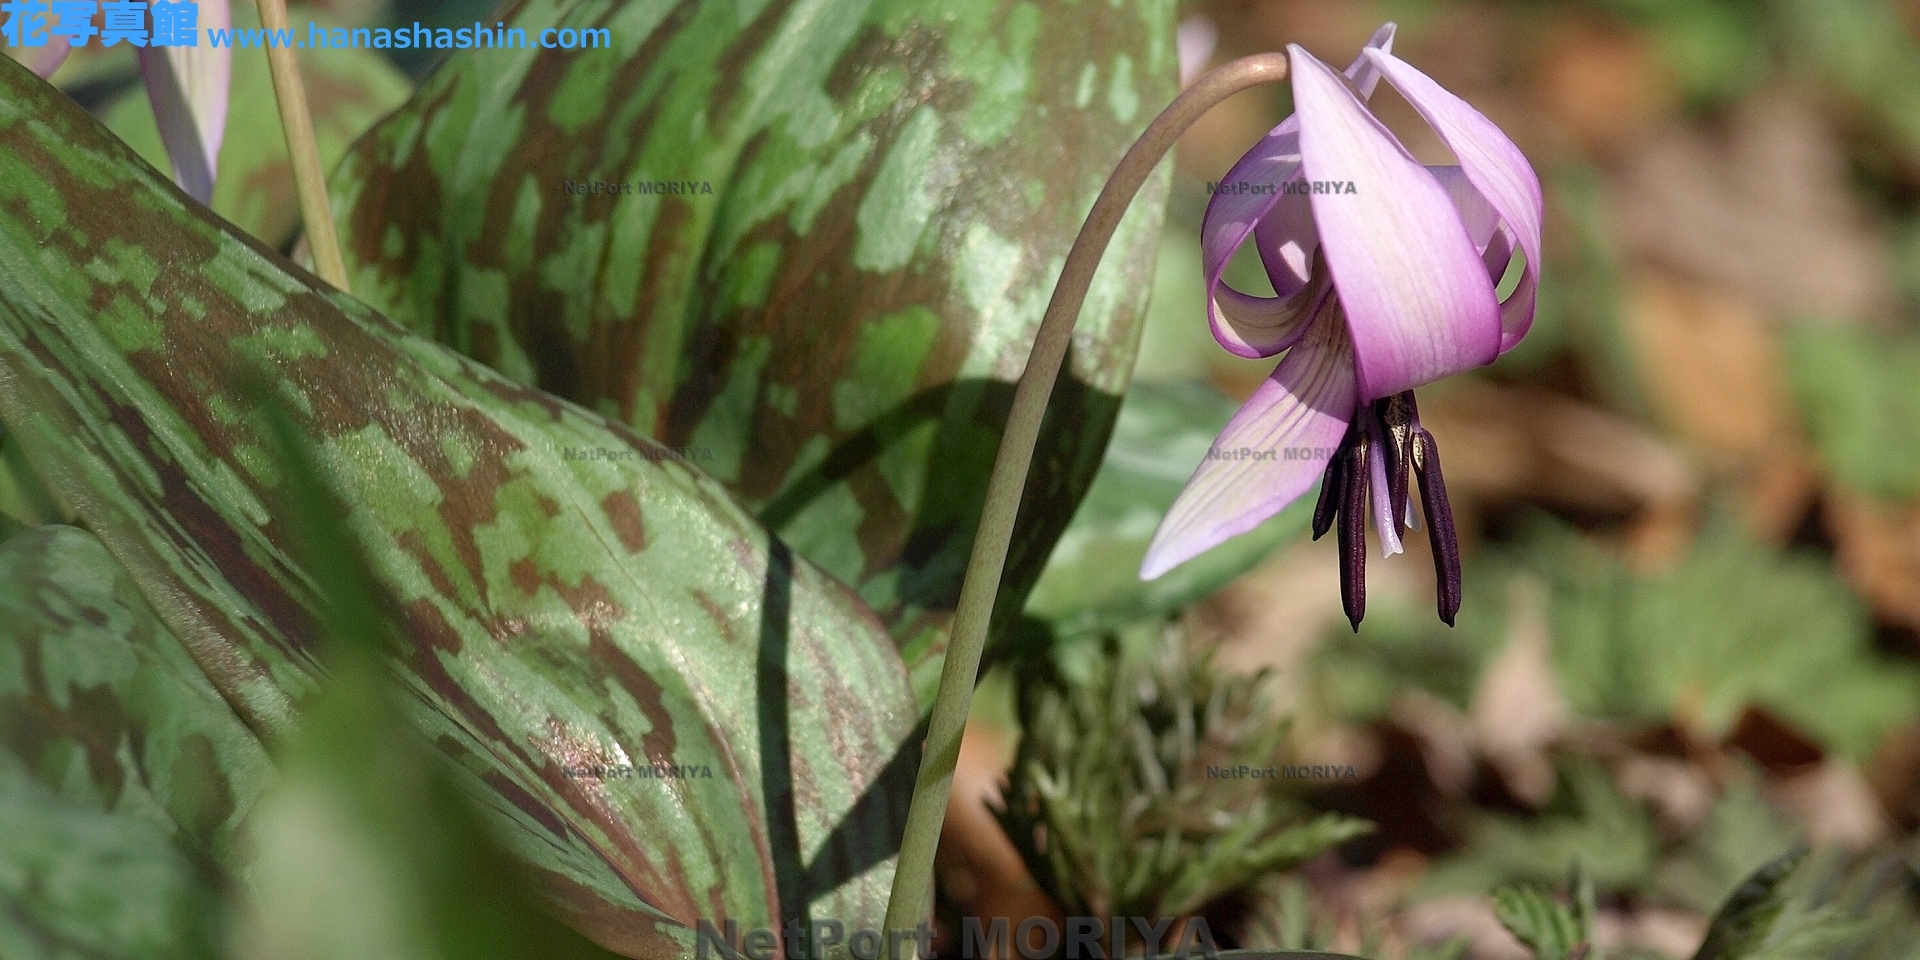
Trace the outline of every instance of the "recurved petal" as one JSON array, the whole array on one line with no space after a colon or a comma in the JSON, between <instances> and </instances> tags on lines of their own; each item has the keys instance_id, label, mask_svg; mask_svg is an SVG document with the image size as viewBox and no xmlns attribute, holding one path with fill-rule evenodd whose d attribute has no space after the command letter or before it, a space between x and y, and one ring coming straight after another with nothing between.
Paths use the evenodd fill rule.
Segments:
<instances>
[{"instance_id":1,"label":"recurved petal","mask_svg":"<svg viewBox=\"0 0 1920 960\"><path fill-rule=\"evenodd\" d=\"M1202 250L1209 291L1209 323L1222 346L1241 357L1274 356L1298 339L1300 327L1275 330L1263 325L1273 316L1297 314L1302 308L1261 301L1283 300L1301 292L1310 283L1310 266L1318 240L1305 196L1283 193L1286 183L1300 178L1299 118L1290 115L1234 164L1210 200L1202 222ZM1234 290L1221 280L1228 261L1258 227L1260 252L1277 298L1257 297ZM1380 81L1379 70L1363 52L1346 70L1346 76L1368 97ZM1390 22L1377 29L1365 49L1390 51L1396 27ZM1245 328L1235 328L1244 316L1256 318Z\"/></svg>"},{"instance_id":2,"label":"recurved petal","mask_svg":"<svg viewBox=\"0 0 1920 960\"><path fill-rule=\"evenodd\" d=\"M1354 343L1360 397L1364 402L1391 395L1491 362L1497 355L1501 337L1499 305L1482 259L1446 190L1366 109L1342 77L1297 45L1289 46L1305 176L1351 186L1310 195L1322 246Z\"/></svg>"},{"instance_id":3,"label":"recurved petal","mask_svg":"<svg viewBox=\"0 0 1920 960\"><path fill-rule=\"evenodd\" d=\"M1415 68L1384 51L1370 50L1361 54L1375 64L1398 91L1419 111L1459 160L1465 175L1513 233L1525 258L1524 270L1515 289L1501 306L1502 334L1500 352L1511 349L1525 334L1534 318L1541 251L1543 198L1538 176L1517 146L1488 118Z\"/></svg>"},{"instance_id":4,"label":"recurved petal","mask_svg":"<svg viewBox=\"0 0 1920 960\"><path fill-rule=\"evenodd\" d=\"M1332 286L1323 262L1316 259L1320 264L1317 275L1302 289L1287 297L1266 298L1248 295L1222 283L1216 288L1213 303L1215 319L1213 330L1217 341L1231 353L1248 358L1270 357L1295 345L1332 295Z\"/></svg>"},{"instance_id":5,"label":"recurved petal","mask_svg":"<svg viewBox=\"0 0 1920 960\"><path fill-rule=\"evenodd\" d=\"M1159 526L1143 561L1141 579L1151 580L1233 536L1252 530L1309 490L1325 470L1327 457L1337 448L1355 409L1353 358L1337 304L1330 300L1307 334L1228 423Z\"/></svg>"},{"instance_id":6,"label":"recurved petal","mask_svg":"<svg viewBox=\"0 0 1920 960\"><path fill-rule=\"evenodd\" d=\"M1491 280L1497 285L1504 276L1514 252L1514 234L1458 166L1428 166L1429 170L1447 192L1481 255Z\"/></svg>"},{"instance_id":7,"label":"recurved petal","mask_svg":"<svg viewBox=\"0 0 1920 960\"><path fill-rule=\"evenodd\" d=\"M139 63L160 134L172 165L175 183L204 205L210 203L217 170L217 158L223 140L229 102L232 48L210 44L192 47L146 47L139 51ZM199 5L198 27L223 30L231 26L230 0L204 0Z\"/></svg>"}]
</instances>

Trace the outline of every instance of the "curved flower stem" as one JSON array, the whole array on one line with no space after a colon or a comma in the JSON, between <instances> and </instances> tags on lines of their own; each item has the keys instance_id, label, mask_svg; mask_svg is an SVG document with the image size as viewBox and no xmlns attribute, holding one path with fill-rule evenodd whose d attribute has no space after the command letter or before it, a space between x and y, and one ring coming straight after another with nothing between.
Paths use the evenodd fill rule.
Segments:
<instances>
[{"instance_id":1,"label":"curved flower stem","mask_svg":"<svg viewBox=\"0 0 1920 960\"><path fill-rule=\"evenodd\" d=\"M267 50L271 76L293 171L305 234L318 276L344 292L350 292L342 253L330 208L311 117L295 51L283 45L269 44ZM291 32L285 0L256 0L263 27L286 36Z\"/></svg>"},{"instance_id":2,"label":"curved flower stem","mask_svg":"<svg viewBox=\"0 0 1920 960\"><path fill-rule=\"evenodd\" d=\"M1253 86L1287 78L1287 55L1271 53L1238 59L1203 76L1176 98L1131 146L1101 192L1068 255L1019 382L989 482L984 511L963 584L931 716L885 920L887 930L910 930L931 915L934 858L989 624L1041 424L1080 311L1104 253L1132 199L1184 131L1204 113L1231 95Z\"/></svg>"}]
</instances>

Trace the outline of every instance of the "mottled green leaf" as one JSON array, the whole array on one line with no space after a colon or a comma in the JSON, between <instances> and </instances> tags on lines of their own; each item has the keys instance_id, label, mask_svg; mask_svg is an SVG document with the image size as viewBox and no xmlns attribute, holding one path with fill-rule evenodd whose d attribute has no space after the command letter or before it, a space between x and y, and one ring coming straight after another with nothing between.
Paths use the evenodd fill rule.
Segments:
<instances>
[{"instance_id":1,"label":"mottled green leaf","mask_svg":"<svg viewBox=\"0 0 1920 960\"><path fill-rule=\"evenodd\" d=\"M552 24L609 30L609 49L457 51L412 100L358 145L332 180L355 289L390 315L506 373L624 421L693 459L805 556L859 591L900 640L923 696L930 694L1012 389L1072 236L1123 149L1174 91L1173 3L1161 0L1096 5L1070 0L821 0L612 4L595 0L522 0L498 17L533 34ZM1038 454L1001 594L1000 623L1015 615L1098 464L1132 361L1167 181L1144 190L1091 294ZM632 192L567 192L593 182L630 185Z\"/></svg>"},{"instance_id":2,"label":"mottled green leaf","mask_svg":"<svg viewBox=\"0 0 1920 960\"><path fill-rule=\"evenodd\" d=\"M1301 501L1248 534L1235 538L1153 581L1142 582L1138 575L1141 561L1157 526L1238 405L1202 383L1134 383L1122 404L1110 446L1083 503L1056 547L1028 603L1027 612L1048 622L1057 637L1072 638L1173 611L1207 596L1266 557L1277 546L1304 533L1311 513L1311 497Z\"/></svg>"},{"instance_id":3,"label":"mottled green leaf","mask_svg":"<svg viewBox=\"0 0 1920 960\"><path fill-rule=\"evenodd\" d=\"M576 923L601 943L630 954L684 948L698 917L732 917L750 925L815 909L855 924L880 921L906 788L917 760L907 745L917 713L896 647L861 601L770 537L712 481L624 427L506 379L418 336L315 280L196 206L61 94L11 63L0 63L0 417L38 470L70 500L242 719L269 738L292 727L294 701L316 687L314 574L289 553L276 503L284 489L236 376L254 370L270 378L349 506L334 528L364 549L405 643L393 655L412 718ZM636 775L595 779L591 767L624 764ZM681 776L646 776L670 763Z\"/></svg>"},{"instance_id":4,"label":"mottled green leaf","mask_svg":"<svg viewBox=\"0 0 1920 960\"><path fill-rule=\"evenodd\" d=\"M1786 355L1803 419L1826 468L1841 482L1858 491L1889 498L1920 497L1920 340L1887 338L1868 330L1830 324L1810 324L1792 328Z\"/></svg>"},{"instance_id":5,"label":"mottled green leaf","mask_svg":"<svg viewBox=\"0 0 1920 960\"><path fill-rule=\"evenodd\" d=\"M521 870L498 848L422 739L408 727L378 657L393 628L382 612L378 588L352 542L328 535L339 504L285 411L265 394L273 464L288 478L280 506L294 551L320 586L322 646L329 677L320 691L302 704L300 728L282 752L281 775L263 797L254 822L254 890L238 941L248 955L300 960L587 960L612 956L533 908Z\"/></svg>"},{"instance_id":6,"label":"mottled green leaf","mask_svg":"<svg viewBox=\"0 0 1920 960\"><path fill-rule=\"evenodd\" d=\"M0 895L0 956L14 960L213 960L221 956L218 890L157 824L141 816L76 806L16 768L0 771Z\"/></svg>"},{"instance_id":7,"label":"mottled green leaf","mask_svg":"<svg viewBox=\"0 0 1920 960\"><path fill-rule=\"evenodd\" d=\"M218 159L217 179L211 205L213 210L271 246L285 248L299 227L299 211L290 161L264 48L234 50L227 128ZM413 88L407 77L379 51L364 49L304 49L297 53L323 169L331 169L357 137L405 100ZM99 112L104 122L162 173L170 169L145 89L138 86L128 89ZM294 30L303 42L309 19L328 30L341 22L308 8L296 11ZM252 3L233 4L234 29L259 28L259 19Z\"/></svg>"},{"instance_id":8,"label":"mottled green leaf","mask_svg":"<svg viewBox=\"0 0 1920 960\"><path fill-rule=\"evenodd\" d=\"M145 601L132 579L94 535L72 527L50 526L28 530L0 545L0 768L16 770L51 788L64 803L145 819L209 862L235 858L236 833L271 768L264 749Z\"/></svg>"},{"instance_id":9,"label":"mottled green leaf","mask_svg":"<svg viewBox=\"0 0 1920 960\"><path fill-rule=\"evenodd\" d=\"M238 859L237 836L271 768L263 748L159 620L119 564L92 535L72 527L33 528L0 544L0 794L0 956L15 960L85 957L154 960L218 956L219 862Z\"/></svg>"}]
</instances>

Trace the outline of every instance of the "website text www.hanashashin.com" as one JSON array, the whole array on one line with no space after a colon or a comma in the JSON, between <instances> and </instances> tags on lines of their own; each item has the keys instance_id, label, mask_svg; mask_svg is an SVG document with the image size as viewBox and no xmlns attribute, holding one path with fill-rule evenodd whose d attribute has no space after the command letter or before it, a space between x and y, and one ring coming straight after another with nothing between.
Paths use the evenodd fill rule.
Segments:
<instances>
[{"instance_id":1,"label":"website text www.hanashashin.com","mask_svg":"<svg viewBox=\"0 0 1920 960\"><path fill-rule=\"evenodd\" d=\"M97 41L106 48L123 42L135 47L199 47L204 32L207 46L219 48L372 49L610 49L612 36L607 28L548 27L534 33L498 22L491 28L477 21L470 27L428 27L416 21L411 27L331 27L315 22L275 29L202 25L198 3L187 0L105 0L5 0L0 3L0 37L9 46L40 47L57 40L78 48Z\"/></svg>"}]
</instances>

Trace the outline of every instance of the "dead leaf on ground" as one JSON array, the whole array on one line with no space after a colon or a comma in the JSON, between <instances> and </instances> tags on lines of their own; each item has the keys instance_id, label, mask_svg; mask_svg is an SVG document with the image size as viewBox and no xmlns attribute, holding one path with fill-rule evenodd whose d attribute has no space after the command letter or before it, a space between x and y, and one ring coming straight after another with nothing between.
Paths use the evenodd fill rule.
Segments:
<instances>
[{"instance_id":1,"label":"dead leaf on ground","mask_svg":"<svg viewBox=\"0 0 1920 960\"><path fill-rule=\"evenodd\" d=\"M1882 227L1864 210L1852 189L1842 137L1807 96L1777 88L1748 98L1737 105L1722 131L1711 132L1696 124L1675 124L1641 144L1612 177L1608 194L1616 235L1624 237L1636 258L1661 264L1738 294L1778 320L1802 315L1851 321L1889 318L1897 300Z\"/></svg>"},{"instance_id":2,"label":"dead leaf on ground","mask_svg":"<svg viewBox=\"0 0 1920 960\"><path fill-rule=\"evenodd\" d=\"M1553 27L1543 44L1534 70L1537 101L1553 123L1587 151L1602 156L1615 153L1639 140L1660 120L1672 114L1679 100L1677 81L1644 33L1611 21L1587 15L1573 15Z\"/></svg>"},{"instance_id":3,"label":"dead leaf on ground","mask_svg":"<svg viewBox=\"0 0 1920 960\"><path fill-rule=\"evenodd\" d=\"M1584 514L1631 517L1628 539L1634 559L1652 567L1677 559L1691 542L1700 480L1686 456L1638 424L1604 410L1543 389L1461 380L1450 385L1422 406L1421 417L1440 445L1449 490L1457 511L1514 500L1530 500Z\"/></svg>"},{"instance_id":4,"label":"dead leaf on ground","mask_svg":"<svg viewBox=\"0 0 1920 960\"><path fill-rule=\"evenodd\" d=\"M1881 617L1911 629L1920 629L1920 504L1891 504L1835 488L1827 499L1827 527L1836 544L1837 559L1842 572L1870 602Z\"/></svg>"},{"instance_id":5,"label":"dead leaf on ground","mask_svg":"<svg viewBox=\"0 0 1920 960\"><path fill-rule=\"evenodd\" d=\"M1876 795L1857 766L1835 758L1830 758L1807 771L1768 783L1768 798L1806 827L1808 843L1815 845L1835 844L1864 849L1886 838L1892 831L1892 826Z\"/></svg>"},{"instance_id":6,"label":"dead leaf on ground","mask_svg":"<svg viewBox=\"0 0 1920 960\"><path fill-rule=\"evenodd\" d=\"M1563 734L1567 711L1551 663L1545 586L1531 577L1515 577L1511 582L1507 644L1485 671L1469 707L1470 724L1478 746L1514 797L1536 807L1548 801L1555 789L1555 772L1547 748Z\"/></svg>"}]
</instances>

